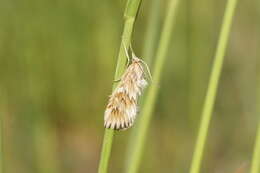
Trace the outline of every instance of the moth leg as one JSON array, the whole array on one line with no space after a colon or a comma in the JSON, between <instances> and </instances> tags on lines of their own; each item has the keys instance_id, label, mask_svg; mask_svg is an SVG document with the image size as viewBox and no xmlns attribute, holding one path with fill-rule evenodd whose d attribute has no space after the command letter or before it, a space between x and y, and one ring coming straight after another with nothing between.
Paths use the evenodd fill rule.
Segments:
<instances>
[{"instance_id":1,"label":"moth leg","mask_svg":"<svg viewBox=\"0 0 260 173\"><path fill-rule=\"evenodd\" d=\"M121 78L117 79L116 79L112 82L120 82L121 80Z\"/></svg>"},{"instance_id":2,"label":"moth leg","mask_svg":"<svg viewBox=\"0 0 260 173\"><path fill-rule=\"evenodd\" d=\"M134 52L132 46L131 42L130 44L130 49L132 53L132 57L138 58L137 57Z\"/></svg>"},{"instance_id":3,"label":"moth leg","mask_svg":"<svg viewBox=\"0 0 260 173\"><path fill-rule=\"evenodd\" d=\"M140 59L143 64L145 65L146 69L146 70L148 73L148 74L150 81L152 81L152 77L149 67L146 62Z\"/></svg>"},{"instance_id":4,"label":"moth leg","mask_svg":"<svg viewBox=\"0 0 260 173\"><path fill-rule=\"evenodd\" d=\"M125 43L123 43L126 55L127 59L127 64L125 65L129 66L131 62L131 60L128 53Z\"/></svg>"}]
</instances>

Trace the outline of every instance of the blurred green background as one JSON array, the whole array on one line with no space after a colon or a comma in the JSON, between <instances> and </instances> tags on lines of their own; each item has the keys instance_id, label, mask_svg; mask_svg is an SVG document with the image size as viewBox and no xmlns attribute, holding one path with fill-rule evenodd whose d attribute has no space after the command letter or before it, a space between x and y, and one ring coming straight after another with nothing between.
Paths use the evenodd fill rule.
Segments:
<instances>
[{"instance_id":1,"label":"blurred green background","mask_svg":"<svg viewBox=\"0 0 260 173\"><path fill-rule=\"evenodd\" d=\"M0 0L0 112L2 120L3 163L4 173L91 173L97 171L103 137L103 113L111 90L123 24L123 14L126 1L120 0L107 1L77 0ZM160 91L150 128L140 172L188 172L192 156L199 123L201 110L223 15L226 0L182 0L180 4L176 26L171 43L163 73L162 82L158 85ZM256 63L259 56L260 34L259 10L260 4L257 0L247 1L240 0L238 5L227 52L206 148L203 163L202 172L209 173L234 173L241 168L247 173L252 155L258 116L255 110L257 68ZM137 55L142 56L149 17L150 1L143 1L135 27L132 44ZM131 129L123 132L116 132L109 168L110 172L119 173L123 171L126 147ZM162 23L164 19L168 0L161 2L158 12L160 16L156 37L159 38Z\"/></svg>"}]
</instances>

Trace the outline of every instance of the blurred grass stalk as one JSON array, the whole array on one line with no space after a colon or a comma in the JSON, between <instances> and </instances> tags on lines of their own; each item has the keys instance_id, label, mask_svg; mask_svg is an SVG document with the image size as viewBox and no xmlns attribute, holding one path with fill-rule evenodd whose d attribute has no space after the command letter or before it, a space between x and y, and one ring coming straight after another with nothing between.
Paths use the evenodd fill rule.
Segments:
<instances>
[{"instance_id":1,"label":"blurred grass stalk","mask_svg":"<svg viewBox=\"0 0 260 173\"><path fill-rule=\"evenodd\" d=\"M117 80L120 78L125 69L126 62L127 58L125 52L124 45L128 48L131 42L131 39L134 25L139 8L142 0L128 0L125 11L124 16L124 26L120 48L118 56L117 65L115 74L114 79ZM114 130L109 129L105 129L105 131L102 148L100 161L98 171L100 173L106 173L108 168L108 164L110 156L112 145L114 133ZM114 82L113 89L115 89L116 85Z\"/></svg>"},{"instance_id":2,"label":"blurred grass stalk","mask_svg":"<svg viewBox=\"0 0 260 173\"><path fill-rule=\"evenodd\" d=\"M257 95L256 112L256 114L258 118L258 128L255 141L255 145L254 148L252 161L250 173L259 173L260 171L260 117L259 119L260 115L260 81L258 78L257 80L257 91L256 89ZM258 74L260 74L259 71Z\"/></svg>"},{"instance_id":3,"label":"blurred grass stalk","mask_svg":"<svg viewBox=\"0 0 260 173\"><path fill-rule=\"evenodd\" d=\"M154 66L153 71L153 81L147 92L141 112L139 116L140 118L138 122L137 127L132 133L135 134L131 140L131 146L129 146L131 152L127 155L128 159L128 163L129 167L125 169L127 173L136 173L140 166L141 159L143 152L144 143L146 138L148 128L155 103L158 91L158 85L160 82L163 67L166 57L173 29L174 24L176 20L176 13L178 8L179 0L171 0L167 11L166 18L164 23L162 32L157 53L156 53Z\"/></svg>"},{"instance_id":4,"label":"blurred grass stalk","mask_svg":"<svg viewBox=\"0 0 260 173\"><path fill-rule=\"evenodd\" d=\"M257 82L256 83L256 115L258 118L258 129L256 133L255 145L254 148L252 160L251 166L250 173L259 173L260 171L260 78L259 80L260 72L260 68L259 70L260 65L260 61L258 58L256 64L257 69L256 73L258 74L255 76L259 78L256 78ZM258 4L258 8L257 9L260 9L260 3L258 0L257 6ZM258 10L258 14L257 17L259 17L260 15L260 11ZM257 28L259 29L260 27L259 22ZM259 38L258 39L258 44L259 42ZM259 34L257 35L259 36Z\"/></svg>"},{"instance_id":5,"label":"blurred grass stalk","mask_svg":"<svg viewBox=\"0 0 260 173\"><path fill-rule=\"evenodd\" d=\"M144 61L149 65L153 64L152 63L152 60L154 56L155 51L154 51L155 49L159 27L160 21L160 12L161 2L157 0L150 0L151 10L150 8L149 16L148 20L147 29L144 42L143 55Z\"/></svg>"},{"instance_id":6,"label":"blurred grass stalk","mask_svg":"<svg viewBox=\"0 0 260 173\"><path fill-rule=\"evenodd\" d=\"M216 25L216 16L220 13L216 11L216 2L210 1L199 0L195 1L186 1L186 8L183 10L186 10L187 32L187 49L186 51L188 59L187 68L188 77L187 81L188 106L187 113L190 119L187 124L190 128L195 129L198 123L198 118L201 114L201 110L206 92L209 75L211 69L210 65L212 64L211 58L207 57L211 56L213 51L215 51L215 48L213 44L207 44L207 48L205 50L205 43L211 43L215 41L214 36L215 29ZM207 7L207 12L201 9L201 5L203 2L203 6ZM194 134L194 131L191 131L191 134ZM203 20L200 19L203 18Z\"/></svg>"},{"instance_id":7,"label":"blurred grass stalk","mask_svg":"<svg viewBox=\"0 0 260 173\"><path fill-rule=\"evenodd\" d=\"M205 148L205 144L208 131L209 127L210 120L212 116L213 107L215 100L220 76L222 69L225 52L227 45L229 35L233 18L237 1L238 0L228 0L227 3L223 20L220 34L216 52L215 57L213 64L213 68L211 74L204 104L203 108L201 121L199 129L197 141L196 142L194 154L192 160L190 171L190 173L198 173L200 172L201 162L203 155L203 149Z\"/></svg>"},{"instance_id":8,"label":"blurred grass stalk","mask_svg":"<svg viewBox=\"0 0 260 173\"><path fill-rule=\"evenodd\" d=\"M1 111L0 118L0 173L3 173L3 115ZM1 105L0 108L2 107Z\"/></svg>"},{"instance_id":9,"label":"blurred grass stalk","mask_svg":"<svg viewBox=\"0 0 260 173\"><path fill-rule=\"evenodd\" d=\"M142 58L144 58L144 61L150 66L152 63L155 51L154 51L156 44L159 27L160 19L160 12L161 2L157 0L150 0L150 8L148 21L145 38L144 41L143 53ZM129 138L128 145L126 152L125 163L125 169L124 173L128 169L129 157L132 153L132 147L134 144L135 138L135 134L139 132L137 132L138 129L134 127L133 126L133 130ZM144 97L141 98L140 103L142 104L144 100L146 93L145 91L144 93Z\"/></svg>"},{"instance_id":10,"label":"blurred grass stalk","mask_svg":"<svg viewBox=\"0 0 260 173\"><path fill-rule=\"evenodd\" d=\"M3 124L4 119L4 115L6 112L6 106L8 106L4 103L7 101L3 100L7 98L7 96L6 98L3 92L3 90L0 86L0 93L1 91L0 95L1 99L0 97L0 173L3 173L4 171L4 158L3 143L4 143L3 138L4 135L3 130L4 130L3 128L4 122Z\"/></svg>"},{"instance_id":11,"label":"blurred grass stalk","mask_svg":"<svg viewBox=\"0 0 260 173\"><path fill-rule=\"evenodd\" d=\"M259 121L258 128L258 129L255 143L252 162L251 168L251 172L249 173L259 173L260 169L260 123ZM259 110L257 113L259 114Z\"/></svg>"}]
</instances>

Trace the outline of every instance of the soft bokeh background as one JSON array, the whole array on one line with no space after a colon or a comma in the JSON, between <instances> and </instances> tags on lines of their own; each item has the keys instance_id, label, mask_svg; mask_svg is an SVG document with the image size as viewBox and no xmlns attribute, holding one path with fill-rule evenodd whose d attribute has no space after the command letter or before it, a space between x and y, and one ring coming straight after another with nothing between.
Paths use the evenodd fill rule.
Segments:
<instances>
[{"instance_id":1,"label":"soft bokeh background","mask_svg":"<svg viewBox=\"0 0 260 173\"><path fill-rule=\"evenodd\" d=\"M97 171L103 136L103 113L111 89L123 24L123 13L126 0L101 1L81 0L0 0L0 111L3 121L3 141L4 173L91 173ZM202 104L215 51L226 0L181 0L175 29L163 73L162 81L159 85L160 90L148 136L140 172L188 172L189 168L199 123ZM256 63L259 53L260 37L259 8L260 4L257 0L245 1L239 1L232 29L219 89L204 156L202 172L207 173L235 173L240 169L246 173L248 170L252 153L258 116L255 111ZM112 173L121 173L124 167L125 153L131 129L126 131L116 133L109 168ZM133 44L136 54L142 57L149 18L150 2L144 0L139 13L134 33ZM159 35L168 1L164 0L158 10L160 17L157 39Z\"/></svg>"}]
</instances>

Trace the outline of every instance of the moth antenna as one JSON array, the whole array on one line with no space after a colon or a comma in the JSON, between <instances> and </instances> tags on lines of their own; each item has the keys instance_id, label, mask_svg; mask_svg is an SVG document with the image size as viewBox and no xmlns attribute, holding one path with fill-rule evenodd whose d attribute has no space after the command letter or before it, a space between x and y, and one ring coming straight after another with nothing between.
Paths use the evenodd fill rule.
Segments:
<instances>
[{"instance_id":1,"label":"moth antenna","mask_svg":"<svg viewBox=\"0 0 260 173\"><path fill-rule=\"evenodd\" d=\"M135 54L132 47L132 44L130 42L130 49L132 53L132 57L138 58L139 59Z\"/></svg>"},{"instance_id":2,"label":"moth antenna","mask_svg":"<svg viewBox=\"0 0 260 173\"><path fill-rule=\"evenodd\" d=\"M139 59L142 63L143 64L144 64L148 73L148 74L150 81L152 81L152 77L149 67L145 61L141 59ZM132 53L132 57L138 58L135 54L132 47L132 44L130 44L130 49Z\"/></svg>"},{"instance_id":3,"label":"moth antenna","mask_svg":"<svg viewBox=\"0 0 260 173\"><path fill-rule=\"evenodd\" d=\"M123 42L124 49L126 54L127 60L127 65L128 67L130 63L130 59L126 46L124 42Z\"/></svg>"},{"instance_id":4,"label":"moth antenna","mask_svg":"<svg viewBox=\"0 0 260 173\"><path fill-rule=\"evenodd\" d=\"M148 75L152 83L152 77L151 72L147 63L141 59L139 60L143 63L141 64L144 64L148 73Z\"/></svg>"}]
</instances>

